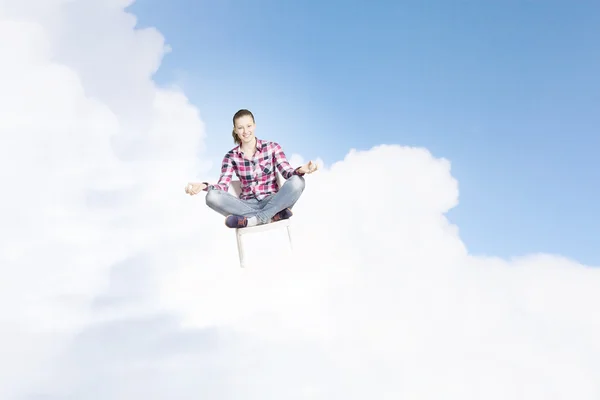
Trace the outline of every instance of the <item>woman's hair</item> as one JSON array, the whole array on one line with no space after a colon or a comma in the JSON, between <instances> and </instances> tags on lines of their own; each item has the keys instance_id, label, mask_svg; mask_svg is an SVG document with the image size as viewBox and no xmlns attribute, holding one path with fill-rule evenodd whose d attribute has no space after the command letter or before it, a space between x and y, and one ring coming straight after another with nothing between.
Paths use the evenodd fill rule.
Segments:
<instances>
[{"instance_id":1,"label":"woman's hair","mask_svg":"<svg viewBox=\"0 0 600 400\"><path fill-rule=\"evenodd\" d=\"M239 118L246 116L250 116L252 118L253 122L255 122L253 114L248 110L244 109L241 109L234 114L233 119L233 123L234 129L233 127L232 135L234 142L235 143L239 145L240 143L241 145L241 141L235 131L235 121Z\"/></svg>"}]
</instances>

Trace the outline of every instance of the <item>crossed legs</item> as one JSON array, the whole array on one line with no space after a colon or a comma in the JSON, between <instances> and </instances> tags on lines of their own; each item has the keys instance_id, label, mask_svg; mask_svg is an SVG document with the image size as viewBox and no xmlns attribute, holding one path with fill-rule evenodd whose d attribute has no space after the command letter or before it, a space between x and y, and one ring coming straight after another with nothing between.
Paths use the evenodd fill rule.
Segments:
<instances>
[{"instance_id":1,"label":"crossed legs","mask_svg":"<svg viewBox=\"0 0 600 400\"><path fill-rule=\"evenodd\" d=\"M206 202L207 206L224 216L234 215L235 216L242 216L247 218L256 217L259 224L269 223L273 217L281 211L288 208L291 209L298 200L305 187L305 181L303 177L296 175L285 181L278 192L262 200L253 199L243 200L227 192L220 190L212 190L207 193L206 198Z\"/></svg>"}]
</instances>

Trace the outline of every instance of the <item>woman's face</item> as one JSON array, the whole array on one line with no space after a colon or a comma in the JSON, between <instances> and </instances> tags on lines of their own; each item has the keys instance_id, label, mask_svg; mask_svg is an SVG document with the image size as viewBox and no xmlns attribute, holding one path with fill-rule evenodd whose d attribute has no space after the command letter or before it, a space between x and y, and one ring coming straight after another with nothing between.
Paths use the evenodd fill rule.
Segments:
<instances>
[{"instance_id":1,"label":"woman's face","mask_svg":"<svg viewBox=\"0 0 600 400\"><path fill-rule=\"evenodd\" d=\"M250 143L254 140L254 136L255 124L251 116L243 116L237 119L236 118L234 129L242 144L246 144Z\"/></svg>"}]
</instances>

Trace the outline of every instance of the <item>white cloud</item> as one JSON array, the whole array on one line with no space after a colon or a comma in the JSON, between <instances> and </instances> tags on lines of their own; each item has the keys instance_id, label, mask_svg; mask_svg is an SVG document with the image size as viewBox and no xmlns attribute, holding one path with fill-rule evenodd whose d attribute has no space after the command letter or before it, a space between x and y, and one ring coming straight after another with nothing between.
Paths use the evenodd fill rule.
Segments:
<instances>
[{"instance_id":1,"label":"white cloud","mask_svg":"<svg viewBox=\"0 0 600 400\"><path fill-rule=\"evenodd\" d=\"M420 149L383 145L365 152L350 151L347 158L308 177L306 190L294 212L295 255L287 253L285 236L275 232L247 238L250 267L239 270L233 234L222 226L222 218L204 206L203 195L191 199L183 194L184 181L202 176L208 167L196 157L203 149L204 128L198 112L180 91L156 87L151 78L167 48L156 30L134 30L134 19L123 12L125 1L6 1L0 1L0 45L6 50L0 73L3 79L0 101L2 203L0 319L0 397L4 399L100 399L133 398L156 399L376 398L597 399L600 395L600 322L596 310L600 271L556 256L538 255L511 260L471 257L456 230L443 215L458 202L458 186L447 163ZM275 255L262 265L264 248ZM294 164L304 159L294 154Z\"/></svg>"}]
</instances>

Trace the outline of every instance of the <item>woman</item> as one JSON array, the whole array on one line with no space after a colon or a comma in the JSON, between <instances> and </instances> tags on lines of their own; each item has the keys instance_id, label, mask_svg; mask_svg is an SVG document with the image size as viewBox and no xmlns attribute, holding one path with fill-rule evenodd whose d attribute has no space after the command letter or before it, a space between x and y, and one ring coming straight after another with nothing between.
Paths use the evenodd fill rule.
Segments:
<instances>
[{"instance_id":1,"label":"woman","mask_svg":"<svg viewBox=\"0 0 600 400\"><path fill-rule=\"evenodd\" d=\"M305 187L304 175L312 173L318 169L316 164L311 161L304 165L295 169L290 166L282 149L278 143L257 139L254 134L256 125L253 114L249 110L241 109L233 117L233 127L232 136L237 145L225 155L222 164L220 177L217 184L210 184L206 182L188 184L184 191L190 195L195 195L202 191L207 191L206 204L212 209L225 216L225 225L231 228L240 228L262 224L292 217L291 207L297 202ZM241 193L239 198L229 193L228 188L234 172L241 182ZM286 181L280 188L277 182L276 169L278 169Z\"/></svg>"}]
</instances>

